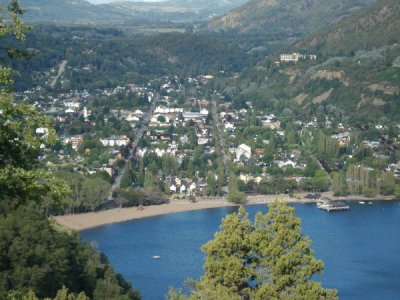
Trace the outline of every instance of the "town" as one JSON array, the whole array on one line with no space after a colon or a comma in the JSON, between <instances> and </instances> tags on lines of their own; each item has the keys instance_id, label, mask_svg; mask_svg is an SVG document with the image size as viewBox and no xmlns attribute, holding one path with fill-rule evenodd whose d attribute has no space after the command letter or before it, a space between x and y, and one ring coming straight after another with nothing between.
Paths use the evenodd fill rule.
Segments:
<instances>
[{"instance_id":1,"label":"town","mask_svg":"<svg viewBox=\"0 0 400 300\"><path fill-rule=\"evenodd\" d=\"M58 173L71 184L80 177L68 176L68 172L86 177L83 181L100 180L103 189L93 203L88 203L88 197L69 206L67 211L84 211L97 209L107 204L107 200L116 199L125 205L137 205L154 203L142 199L155 199L162 202L172 199L195 199L226 196L234 202L245 202L246 195L269 194L289 194L331 191L335 196L360 195L371 197L378 195L393 195L400 176L398 144L399 124L385 122L350 125L334 114L314 115L297 119L289 107L282 111L270 110L259 111L254 108L251 100L235 102L211 88L215 76L207 75L184 78L169 76L155 79L142 86L131 84L105 89L98 89L93 92L73 90L67 93L51 92L50 86L54 84L56 69L51 69L44 77L44 85L16 94L16 100L31 103L53 120L59 139L54 146L42 145L41 162ZM45 128L38 128L36 132L40 135L47 135ZM136 136L140 128L144 136ZM75 193L82 193L82 185ZM137 137L137 145L132 144Z\"/></svg>"}]
</instances>

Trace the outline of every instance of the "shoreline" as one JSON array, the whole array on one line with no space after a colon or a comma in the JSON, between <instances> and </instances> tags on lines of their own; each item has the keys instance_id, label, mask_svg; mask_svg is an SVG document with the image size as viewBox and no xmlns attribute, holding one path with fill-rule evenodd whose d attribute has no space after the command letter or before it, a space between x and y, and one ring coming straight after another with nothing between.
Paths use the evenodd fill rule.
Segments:
<instances>
[{"instance_id":1,"label":"shoreline","mask_svg":"<svg viewBox=\"0 0 400 300\"><path fill-rule=\"evenodd\" d=\"M240 205L232 203L221 197L221 198L206 199L202 198L195 202L190 202L186 200L172 200L167 204L146 206L141 211L137 207L121 208L96 212L58 216L53 217L57 223L69 229L77 231L81 231L115 223L123 222L138 219L174 213L224 207L235 207ZM243 205L254 205L267 204L275 200L296 203L312 203L318 201L314 199L305 199L306 192L301 194L296 194L292 197L286 194L276 195L251 195L247 197L247 202ZM383 201L396 200L394 196L381 196L378 198L369 198L361 196L334 197L331 192L321 193L321 198L328 198L333 201Z\"/></svg>"}]
</instances>

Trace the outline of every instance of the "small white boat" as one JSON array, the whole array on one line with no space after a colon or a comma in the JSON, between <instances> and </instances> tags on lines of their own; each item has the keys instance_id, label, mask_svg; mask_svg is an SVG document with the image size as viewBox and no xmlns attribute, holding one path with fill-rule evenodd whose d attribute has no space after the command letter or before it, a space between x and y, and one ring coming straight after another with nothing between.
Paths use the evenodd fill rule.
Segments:
<instances>
[{"instance_id":1,"label":"small white boat","mask_svg":"<svg viewBox=\"0 0 400 300\"><path fill-rule=\"evenodd\" d=\"M372 202L368 202L369 205L372 205L374 203Z\"/></svg>"},{"instance_id":2,"label":"small white boat","mask_svg":"<svg viewBox=\"0 0 400 300\"><path fill-rule=\"evenodd\" d=\"M160 256L154 256L151 258L156 259L160 259Z\"/></svg>"},{"instance_id":3,"label":"small white boat","mask_svg":"<svg viewBox=\"0 0 400 300\"><path fill-rule=\"evenodd\" d=\"M360 201L357 203L361 204L365 204L365 202L364 201Z\"/></svg>"}]
</instances>

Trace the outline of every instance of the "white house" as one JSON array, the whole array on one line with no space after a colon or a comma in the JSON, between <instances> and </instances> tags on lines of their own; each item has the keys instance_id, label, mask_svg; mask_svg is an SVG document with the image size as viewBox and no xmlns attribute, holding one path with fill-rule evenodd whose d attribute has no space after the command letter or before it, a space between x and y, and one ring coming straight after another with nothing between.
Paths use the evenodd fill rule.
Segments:
<instances>
[{"instance_id":1,"label":"white house","mask_svg":"<svg viewBox=\"0 0 400 300\"><path fill-rule=\"evenodd\" d=\"M129 138L125 136L111 136L113 137L100 139L100 142L104 145L102 146L110 147L119 146L117 147L129 145L128 144L129 142Z\"/></svg>"},{"instance_id":2,"label":"white house","mask_svg":"<svg viewBox=\"0 0 400 300\"><path fill-rule=\"evenodd\" d=\"M47 136L48 132L49 132L48 128L42 127L40 127L36 129L36 134L42 136Z\"/></svg>"},{"instance_id":3,"label":"white house","mask_svg":"<svg viewBox=\"0 0 400 300\"><path fill-rule=\"evenodd\" d=\"M284 168L282 167L290 166L294 168L298 167L297 166L297 163L295 161L288 159L290 160L280 161L276 161L277 164L279 168Z\"/></svg>"},{"instance_id":4,"label":"white house","mask_svg":"<svg viewBox=\"0 0 400 300\"><path fill-rule=\"evenodd\" d=\"M183 185L180 187L180 193L182 194L186 193L187 188L185 187L187 186Z\"/></svg>"},{"instance_id":5,"label":"white house","mask_svg":"<svg viewBox=\"0 0 400 300\"><path fill-rule=\"evenodd\" d=\"M173 183L170 187L170 192L175 193L177 192L177 188Z\"/></svg>"},{"instance_id":6,"label":"white house","mask_svg":"<svg viewBox=\"0 0 400 300\"><path fill-rule=\"evenodd\" d=\"M244 144L241 144L236 150L236 159L239 160L243 155L246 159L250 159L251 157L251 148L248 146Z\"/></svg>"},{"instance_id":7,"label":"white house","mask_svg":"<svg viewBox=\"0 0 400 300\"><path fill-rule=\"evenodd\" d=\"M281 54L280 57L280 61L283 62L297 62L299 60L300 54L298 53L293 53L291 54Z\"/></svg>"}]
</instances>

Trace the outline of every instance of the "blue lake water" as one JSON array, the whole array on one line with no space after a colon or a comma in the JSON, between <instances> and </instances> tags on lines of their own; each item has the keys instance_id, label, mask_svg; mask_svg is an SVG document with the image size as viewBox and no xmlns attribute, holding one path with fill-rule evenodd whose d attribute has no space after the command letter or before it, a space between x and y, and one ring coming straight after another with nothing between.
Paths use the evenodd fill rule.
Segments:
<instances>
[{"instance_id":1,"label":"blue lake water","mask_svg":"<svg viewBox=\"0 0 400 300\"><path fill-rule=\"evenodd\" d=\"M392 201L369 204L350 203L351 209L345 212L328 213L320 210L314 205L292 204L296 209L296 215L302 219L303 233L312 239L316 257L323 260L325 264L323 275L317 279L326 287L338 289L340 299L400 299L400 201ZM89 242L95 241L100 249L108 256L115 269L141 291L144 300L163 300L169 286L180 288L184 287L184 280L189 277L198 279L203 272L204 257L200 249L201 245L213 238L214 233L219 229L221 219L235 208L221 208L172 214L108 225L81 232L82 238ZM256 211L268 211L265 205L246 207L253 221ZM153 259L153 256L160 256L160 259Z\"/></svg>"}]
</instances>

